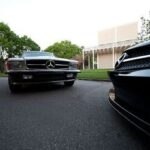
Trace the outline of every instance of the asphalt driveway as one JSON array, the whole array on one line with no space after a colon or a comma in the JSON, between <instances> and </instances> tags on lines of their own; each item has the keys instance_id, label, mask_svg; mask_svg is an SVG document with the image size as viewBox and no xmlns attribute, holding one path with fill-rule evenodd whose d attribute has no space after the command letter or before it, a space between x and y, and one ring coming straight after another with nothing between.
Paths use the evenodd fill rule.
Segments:
<instances>
[{"instance_id":1,"label":"asphalt driveway","mask_svg":"<svg viewBox=\"0 0 150 150\"><path fill-rule=\"evenodd\" d=\"M67 88L60 84L56 85L42 86L33 86L28 88L17 94L10 93L7 83L7 78L0 78L0 150L143 150L150 149L149 138L140 132L118 115L111 107L108 101L108 90L112 85L108 82L77 81L74 86L75 87Z\"/></svg>"}]
</instances>

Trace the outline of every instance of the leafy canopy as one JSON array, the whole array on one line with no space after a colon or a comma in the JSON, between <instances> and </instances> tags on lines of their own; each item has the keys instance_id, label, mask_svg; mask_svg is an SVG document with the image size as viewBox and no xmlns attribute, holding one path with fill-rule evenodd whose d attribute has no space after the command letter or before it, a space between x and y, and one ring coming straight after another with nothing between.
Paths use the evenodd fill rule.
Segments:
<instances>
[{"instance_id":1,"label":"leafy canopy","mask_svg":"<svg viewBox=\"0 0 150 150\"><path fill-rule=\"evenodd\" d=\"M7 54L9 58L10 57L13 57L15 55L19 55L21 54L23 50L40 50L40 47L30 38L26 36L20 37L12 31L8 25L2 22L0 22L0 49L1 53L0 57L3 57L3 54Z\"/></svg>"},{"instance_id":2,"label":"leafy canopy","mask_svg":"<svg viewBox=\"0 0 150 150\"><path fill-rule=\"evenodd\" d=\"M139 34L138 33L138 38L137 43L139 43L150 40L150 20L148 19L143 18L145 17L141 17L141 30Z\"/></svg>"},{"instance_id":3,"label":"leafy canopy","mask_svg":"<svg viewBox=\"0 0 150 150\"><path fill-rule=\"evenodd\" d=\"M82 47L80 47L76 45L71 43L70 41L66 40L65 41L57 42L50 46L45 49L45 50L49 52L53 52L57 57L68 58L72 58L77 55L80 54L81 54Z\"/></svg>"}]
</instances>

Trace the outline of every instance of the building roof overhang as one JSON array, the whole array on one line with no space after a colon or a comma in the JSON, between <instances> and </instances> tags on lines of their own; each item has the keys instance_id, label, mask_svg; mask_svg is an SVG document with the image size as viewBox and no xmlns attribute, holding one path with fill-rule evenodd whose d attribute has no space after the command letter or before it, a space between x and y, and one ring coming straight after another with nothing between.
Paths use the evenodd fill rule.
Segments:
<instances>
[{"instance_id":1,"label":"building roof overhang","mask_svg":"<svg viewBox=\"0 0 150 150\"><path fill-rule=\"evenodd\" d=\"M121 52L135 44L136 40L137 39L131 39L133 40L118 41L119 42L109 43L103 44L93 47L85 48L82 50L86 53L91 53L92 51L96 52L100 54L103 54L112 53L112 49L113 49L117 52Z\"/></svg>"}]
</instances>

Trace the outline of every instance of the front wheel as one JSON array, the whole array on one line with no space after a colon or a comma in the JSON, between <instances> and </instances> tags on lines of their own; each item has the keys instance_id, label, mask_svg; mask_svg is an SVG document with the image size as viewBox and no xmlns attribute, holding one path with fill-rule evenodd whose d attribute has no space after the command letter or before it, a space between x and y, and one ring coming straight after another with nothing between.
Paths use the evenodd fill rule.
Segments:
<instances>
[{"instance_id":1,"label":"front wheel","mask_svg":"<svg viewBox=\"0 0 150 150\"><path fill-rule=\"evenodd\" d=\"M73 86L74 85L74 81L67 81L69 82L64 82L64 85L67 86Z\"/></svg>"}]
</instances>

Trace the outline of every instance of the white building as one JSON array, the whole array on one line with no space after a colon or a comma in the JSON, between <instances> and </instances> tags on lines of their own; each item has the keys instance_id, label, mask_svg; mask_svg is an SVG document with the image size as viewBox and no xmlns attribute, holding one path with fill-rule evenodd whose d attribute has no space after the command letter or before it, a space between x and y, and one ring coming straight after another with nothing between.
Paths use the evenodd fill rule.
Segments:
<instances>
[{"instance_id":1,"label":"white building","mask_svg":"<svg viewBox=\"0 0 150 150\"><path fill-rule=\"evenodd\" d=\"M135 23L126 24L121 26L115 27L101 31L98 34L98 46L88 48L84 48L83 51L83 59L84 61L83 68L89 69L93 68L92 69L98 68L96 69L110 68L114 68L115 63L117 59L121 56L122 52L126 50L126 49L134 44L137 38L138 32L138 22L133 22Z\"/></svg>"}]
</instances>

